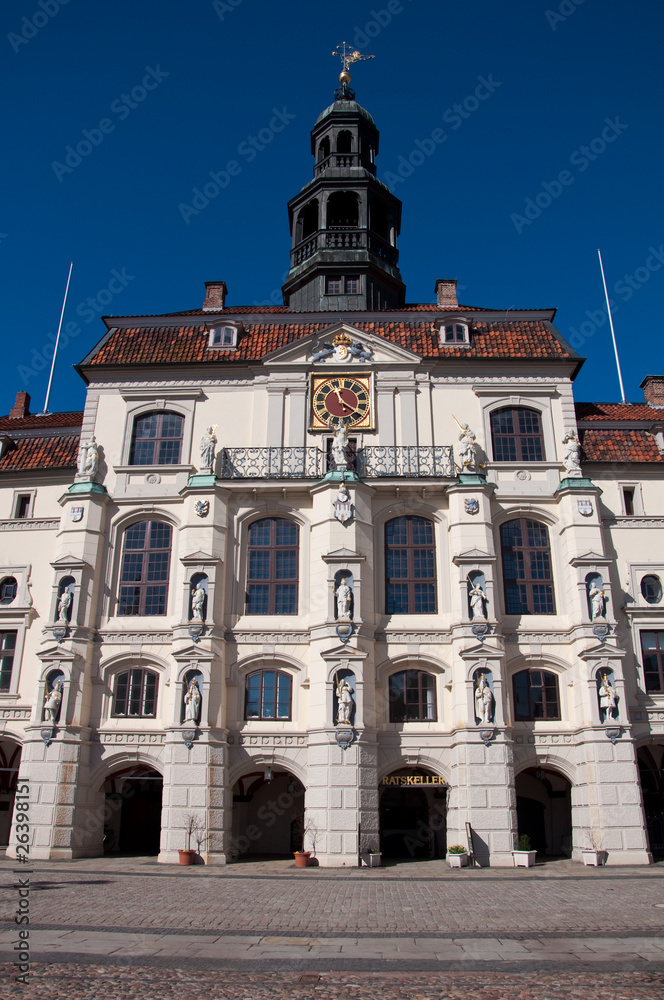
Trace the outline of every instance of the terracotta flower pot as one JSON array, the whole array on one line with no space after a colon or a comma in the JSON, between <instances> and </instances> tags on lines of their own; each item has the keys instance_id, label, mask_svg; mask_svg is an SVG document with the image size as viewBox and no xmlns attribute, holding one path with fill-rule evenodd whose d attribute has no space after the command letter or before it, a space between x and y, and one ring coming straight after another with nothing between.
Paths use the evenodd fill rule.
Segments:
<instances>
[{"instance_id":1,"label":"terracotta flower pot","mask_svg":"<svg viewBox=\"0 0 664 1000\"><path fill-rule=\"evenodd\" d=\"M194 864L194 860L196 853L194 850L184 849L180 849L178 853L179 853L179 864L181 865L190 866Z\"/></svg>"},{"instance_id":2,"label":"terracotta flower pot","mask_svg":"<svg viewBox=\"0 0 664 1000\"><path fill-rule=\"evenodd\" d=\"M303 851L301 852L295 852L294 855L296 867L303 868L308 867L310 862L311 852L307 851Z\"/></svg>"}]
</instances>

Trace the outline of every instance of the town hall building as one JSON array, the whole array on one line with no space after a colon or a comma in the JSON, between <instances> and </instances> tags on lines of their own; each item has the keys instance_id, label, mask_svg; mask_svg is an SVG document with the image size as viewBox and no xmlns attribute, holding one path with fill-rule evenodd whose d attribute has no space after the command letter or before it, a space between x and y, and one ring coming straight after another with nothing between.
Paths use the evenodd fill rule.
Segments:
<instances>
[{"instance_id":1,"label":"town hall building","mask_svg":"<svg viewBox=\"0 0 664 1000\"><path fill-rule=\"evenodd\" d=\"M456 280L431 278L434 301L409 304L399 262L400 201L376 177L379 133L370 114L357 103L344 71L333 103L320 114L310 134L314 176L289 203L291 258L281 306L235 306L223 280L207 281L200 305L172 314L106 317L104 335L77 367L87 387L84 412L33 415L24 391L0 423L0 839L12 857L26 849L12 817L17 785L30 791L31 859L138 853L172 864L187 847L209 865L310 850L323 866L356 865L360 854L380 852L383 860L444 857L448 846L469 841L480 865L510 866L518 835L527 834L540 857L581 857L582 848L600 846L610 864L646 864L664 856L664 490L664 376L646 376L640 403L574 403L573 382L583 362L555 328L555 310L490 308L458 301Z\"/></svg>"}]
</instances>

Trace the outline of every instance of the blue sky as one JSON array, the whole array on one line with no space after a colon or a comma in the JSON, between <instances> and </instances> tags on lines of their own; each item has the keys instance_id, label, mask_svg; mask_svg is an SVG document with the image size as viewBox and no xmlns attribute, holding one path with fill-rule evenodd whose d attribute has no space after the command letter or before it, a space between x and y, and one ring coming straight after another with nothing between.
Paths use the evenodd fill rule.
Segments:
<instances>
[{"instance_id":1,"label":"blue sky","mask_svg":"<svg viewBox=\"0 0 664 1000\"><path fill-rule=\"evenodd\" d=\"M4 352L0 412L8 412L16 391L25 387L33 397L32 411L42 410L48 372L47 357L57 323L70 259L75 262L65 322L71 325L58 361L50 410L80 408L85 387L73 368L103 334L102 314L161 313L200 306L206 280L225 279L231 305L277 301L290 254L286 203L312 176L308 134L319 112L331 101L340 65L329 53L344 38L376 59L354 67L352 85L382 132L377 172L404 202L400 262L409 301L432 301L436 277L457 277L462 303L498 308L557 307L556 326L588 359L577 381L577 400L620 399L596 251L602 248L628 399L639 400L642 377L664 372L661 325L664 261L661 39L664 32L663 6L642 0L467 0L463 5L442 0L338 0L332 5L266 0L118 0L87 4L80 0L4 0L0 36L5 148L0 221L1 323ZM211 171L227 185L204 204L193 193L211 182Z\"/></svg>"}]
</instances>

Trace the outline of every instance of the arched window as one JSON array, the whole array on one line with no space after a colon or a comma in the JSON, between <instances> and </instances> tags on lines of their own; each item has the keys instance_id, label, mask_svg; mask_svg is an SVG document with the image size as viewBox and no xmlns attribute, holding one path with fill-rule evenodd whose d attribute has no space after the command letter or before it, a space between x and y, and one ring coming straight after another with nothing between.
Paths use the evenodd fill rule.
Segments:
<instances>
[{"instance_id":1,"label":"arched window","mask_svg":"<svg viewBox=\"0 0 664 1000\"><path fill-rule=\"evenodd\" d=\"M544 444L540 414L535 410L524 408L509 407L494 411L491 416L491 425L494 461L519 462L531 462L544 460Z\"/></svg>"},{"instance_id":2,"label":"arched window","mask_svg":"<svg viewBox=\"0 0 664 1000\"><path fill-rule=\"evenodd\" d=\"M246 681L245 708L245 719L286 720L291 719L292 685L292 678L285 672L273 670L259 670L248 675Z\"/></svg>"},{"instance_id":3,"label":"arched window","mask_svg":"<svg viewBox=\"0 0 664 1000\"><path fill-rule=\"evenodd\" d=\"M548 671L539 669L527 669L515 674L513 680L515 721L523 721L544 719L553 720L560 720L560 704L557 675Z\"/></svg>"},{"instance_id":4,"label":"arched window","mask_svg":"<svg viewBox=\"0 0 664 1000\"><path fill-rule=\"evenodd\" d=\"M298 579L298 526L292 521L281 518L266 518L255 522L250 526L248 534L248 560L246 606L246 613L252 615L297 615Z\"/></svg>"},{"instance_id":5,"label":"arched window","mask_svg":"<svg viewBox=\"0 0 664 1000\"><path fill-rule=\"evenodd\" d=\"M352 152L353 146L353 137L351 131L347 130L343 130L338 133L337 140L337 152L341 154L348 154Z\"/></svg>"},{"instance_id":6,"label":"arched window","mask_svg":"<svg viewBox=\"0 0 664 1000\"><path fill-rule=\"evenodd\" d=\"M170 525L160 521L142 521L131 525L124 533L120 575L118 614L122 616L147 615L166 615L172 532Z\"/></svg>"},{"instance_id":7,"label":"arched window","mask_svg":"<svg viewBox=\"0 0 664 1000\"><path fill-rule=\"evenodd\" d=\"M0 605L7 605L13 602L16 597L17 591L17 580L13 577L5 577L0 584Z\"/></svg>"},{"instance_id":8,"label":"arched window","mask_svg":"<svg viewBox=\"0 0 664 1000\"><path fill-rule=\"evenodd\" d=\"M178 414L167 412L159 412L140 416L135 419L134 424L129 464L134 465L176 465L180 462L182 445L184 418Z\"/></svg>"},{"instance_id":9,"label":"arched window","mask_svg":"<svg viewBox=\"0 0 664 1000\"><path fill-rule=\"evenodd\" d=\"M385 526L386 592L386 614L432 614L436 612L436 587L434 530L432 521L416 516L405 516L389 520Z\"/></svg>"},{"instance_id":10,"label":"arched window","mask_svg":"<svg viewBox=\"0 0 664 1000\"><path fill-rule=\"evenodd\" d=\"M341 191L330 194L327 205L327 229L357 227L359 218L359 206L357 193L346 191Z\"/></svg>"},{"instance_id":11,"label":"arched window","mask_svg":"<svg viewBox=\"0 0 664 1000\"><path fill-rule=\"evenodd\" d=\"M540 522L524 518L520 518L503 523L500 528L506 614L555 614L555 607L550 548L547 527Z\"/></svg>"},{"instance_id":12,"label":"arched window","mask_svg":"<svg viewBox=\"0 0 664 1000\"><path fill-rule=\"evenodd\" d=\"M427 672L416 670L407 670L389 676L389 716L391 722L422 721L437 721L436 703L435 677Z\"/></svg>"},{"instance_id":13,"label":"arched window","mask_svg":"<svg viewBox=\"0 0 664 1000\"><path fill-rule=\"evenodd\" d=\"M662 585L659 577L652 575L645 575L641 581L641 593L648 604L658 604L662 599ZM2 600L0 603L4 603Z\"/></svg>"},{"instance_id":14,"label":"arched window","mask_svg":"<svg viewBox=\"0 0 664 1000\"><path fill-rule=\"evenodd\" d=\"M307 238L317 232L318 228L318 216L319 204L317 199L314 199L303 207L298 216L296 226L296 244Z\"/></svg>"},{"instance_id":15,"label":"arched window","mask_svg":"<svg viewBox=\"0 0 664 1000\"><path fill-rule=\"evenodd\" d=\"M115 680L112 714L113 717L154 718L156 714L156 710L158 686L158 675L155 671L139 668L134 668L117 674Z\"/></svg>"},{"instance_id":16,"label":"arched window","mask_svg":"<svg viewBox=\"0 0 664 1000\"><path fill-rule=\"evenodd\" d=\"M319 145L318 152L318 162L322 161L328 157L330 153L330 142L329 137L324 137L321 141Z\"/></svg>"}]
</instances>

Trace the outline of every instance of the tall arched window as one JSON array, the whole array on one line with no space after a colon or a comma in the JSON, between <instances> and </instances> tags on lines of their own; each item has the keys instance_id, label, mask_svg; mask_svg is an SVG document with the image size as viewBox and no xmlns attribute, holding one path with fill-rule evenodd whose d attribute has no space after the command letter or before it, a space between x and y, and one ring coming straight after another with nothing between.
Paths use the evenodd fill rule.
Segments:
<instances>
[{"instance_id":1,"label":"tall arched window","mask_svg":"<svg viewBox=\"0 0 664 1000\"><path fill-rule=\"evenodd\" d=\"M505 522L500 528L506 614L555 614L555 608L551 558L547 525L531 519L521 518Z\"/></svg>"},{"instance_id":2,"label":"tall arched window","mask_svg":"<svg viewBox=\"0 0 664 1000\"><path fill-rule=\"evenodd\" d=\"M555 720L560 720L560 704L557 675L549 671L538 669L527 669L515 674L513 680L515 721L524 721L544 719Z\"/></svg>"},{"instance_id":3,"label":"tall arched window","mask_svg":"<svg viewBox=\"0 0 664 1000\"><path fill-rule=\"evenodd\" d=\"M282 671L270 670L260 670L248 675L246 681L245 704L245 719L287 720L291 719L292 683L291 676Z\"/></svg>"},{"instance_id":4,"label":"tall arched window","mask_svg":"<svg viewBox=\"0 0 664 1000\"><path fill-rule=\"evenodd\" d=\"M129 464L136 465L178 465L181 459L184 419L178 414L167 412L159 412L138 416L134 422Z\"/></svg>"},{"instance_id":5,"label":"tall arched window","mask_svg":"<svg viewBox=\"0 0 664 1000\"><path fill-rule=\"evenodd\" d=\"M531 462L544 460L544 445L540 413L528 408L507 407L494 411L491 416L491 425L494 461L519 462Z\"/></svg>"},{"instance_id":6,"label":"tall arched window","mask_svg":"<svg viewBox=\"0 0 664 1000\"><path fill-rule=\"evenodd\" d=\"M389 520L385 526L386 592L386 614L431 614L436 612L436 585L434 531L433 523L425 518L414 516L405 516Z\"/></svg>"},{"instance_id":7,"label":"tall arched window","mask_svg":"<svg viewBox=\"0 0 664 1000\"><path fill-rule=\"evenodd\" d=\"M154 718L156 714L156 710L158 686L158 675L155 671L139 668L135 668L116 674L113 702L112 717Z\"/></svg>"},{"instance_id":8,"label":"tall arched window","mask_svg":"<svg viewBox=\"0 0 664 1000\"><path fill-rule=\"evenodd\" d=\"M172 532L171 526L161 521L142 521L131 525L124 533L120 573L118 615L124 616L145 615L167 615L168 588Z\"/></svg>"},{"instance_id":9,"label":"tall arched window","mask_svg":"<svg viewBox=\"0 0 664 1000\"><path fill-rule=\"evenodd\" d=\"M298 581L298 550L299 530L295 522L282 518L266 518L255 522L250 526L248 534L248 559L246 605L246 613L254 615L297 615Z\"/></svg>"},{"instance_id":10,"label":"tall arched window","mask_svg":"<svg viewBox=\"0 0 664 1000\"><path fill-rule=\"evenodd\" d=\"M435 677L427 672L416 670L407 670L389 676L389 716L391 722L420 721L437 721L436 703Z\"/></svg>"}]
</instances>

